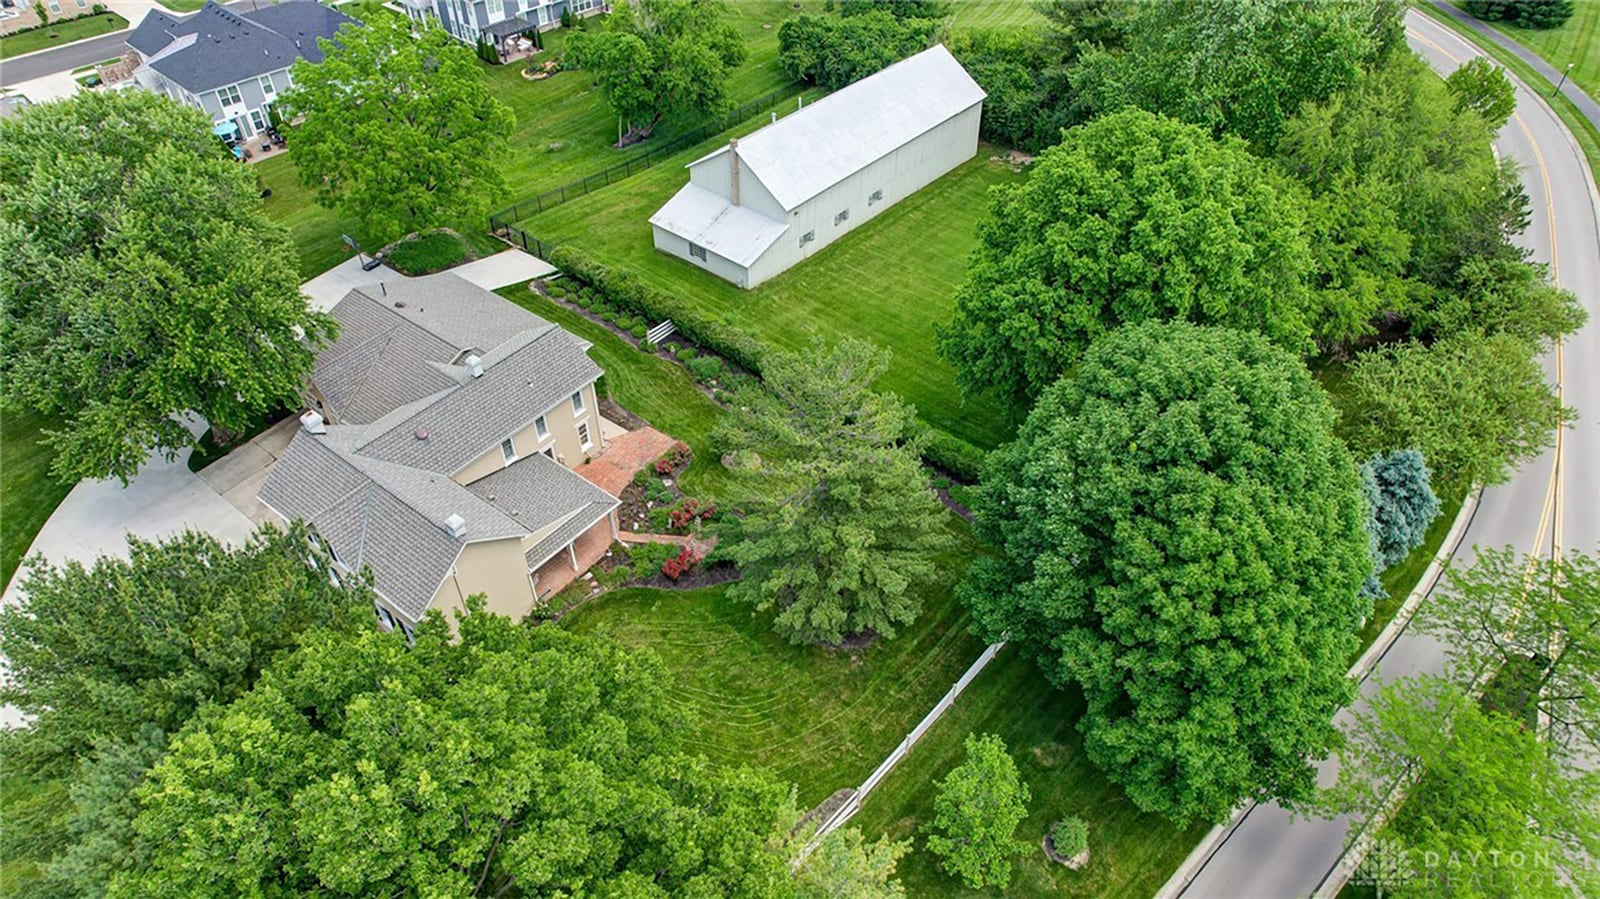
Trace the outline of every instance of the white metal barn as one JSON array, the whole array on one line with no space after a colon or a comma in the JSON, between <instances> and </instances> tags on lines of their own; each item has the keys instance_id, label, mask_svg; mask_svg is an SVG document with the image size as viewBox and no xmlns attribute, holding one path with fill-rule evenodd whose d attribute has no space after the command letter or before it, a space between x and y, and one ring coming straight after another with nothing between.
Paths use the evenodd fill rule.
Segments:
<instances>
[{"instance_id":1,"label":"white metal barn","mask_svg":"<svg viewBox=\"0 0 1600 899\"><path fill-rule=\"evenodd\" d=\"M650 218L656 249L689 261L741 287L754 288L976 155L983 91L943 45L937 45L852 85L689 164L690 182Z\"/></svg>"}]
</instances>

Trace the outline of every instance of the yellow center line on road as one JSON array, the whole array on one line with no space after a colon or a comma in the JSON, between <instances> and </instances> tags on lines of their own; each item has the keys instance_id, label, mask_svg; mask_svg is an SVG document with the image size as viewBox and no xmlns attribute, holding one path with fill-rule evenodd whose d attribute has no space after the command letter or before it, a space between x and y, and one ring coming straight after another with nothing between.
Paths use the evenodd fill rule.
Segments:
<instances>
[{"instance_id":1,"label":"yellow center line on road","mask_svg":"<svg viewBox=\"0 0 1600 899\"><path fill-rule=\"evenodd\" d=\"M1529 555L1536 557L1541 553L1547 532L1552 536L1550 548L1552 558L1560 558L1563 526L1561 508L1564 490L1564 428L1558 423L1556 427L1552 467L1540 516L1539 527L1532 542ZM1546 163L1540 147L1522 116L1514 111L1513 116L1534 154L1545 197L1549 238L1551 282L1560 287L1559 254L1554 196ZM1554 393L1558 403L1563 399L1564 347L1559 337L1554 343L1555 365ZM1409 26L1406 33L1460 66L1464 60ZM1474 56L1480 55L1475 47L1452 32L1451 36L1468 48Z\"/></svg>"}]
</instances>

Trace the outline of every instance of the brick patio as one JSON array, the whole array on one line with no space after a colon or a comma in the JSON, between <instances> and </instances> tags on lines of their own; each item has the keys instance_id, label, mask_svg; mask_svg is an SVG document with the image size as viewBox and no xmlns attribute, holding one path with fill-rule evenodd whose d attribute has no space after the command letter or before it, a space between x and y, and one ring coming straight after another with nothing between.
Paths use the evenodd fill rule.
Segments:
<instances>
[{"instance_id":1,"label":"brick patio","mask_svg":"<svg viewBox=\"0 0 1600 899\"><path fill-rule=\"evenodd\" d=\"M602 454L574 470L580 475L613 496L619 496L631 481L635 473L649 465L668 451L677 441L651 427L646 426L612 439Z\"/></svg>"}]
</instances>

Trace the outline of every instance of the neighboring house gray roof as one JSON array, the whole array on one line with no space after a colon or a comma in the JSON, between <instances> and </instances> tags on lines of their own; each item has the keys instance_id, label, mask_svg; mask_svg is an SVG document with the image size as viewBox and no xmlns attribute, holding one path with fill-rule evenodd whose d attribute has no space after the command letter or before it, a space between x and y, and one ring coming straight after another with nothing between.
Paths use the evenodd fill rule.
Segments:
<instances>
[{"instance_id":1,"label":"neighboring house gray roof","mask_svg":"<svg viewBox=\"0 0 1600 899\"><path fill-rule=\"evenodd\" d=\"M510 302L449 274L351 291L333 311L341 326L340 338L319 355L314 378L322 395L360 413L359 419L329 425L323 436L298 431L260 490L260 500L283 516L307 520L349 568L371 568L376 588L405 619L418 621L467 542L533 536L556 524L532 549L571 531L545 558L617 507L617 499L543 454L533 454L465 487L450 477L467 461L497 447L499 440L597 377L600 369L584 354L588 344ZM484 374L473 379L462 362L469 351L481 356ZM445 521L458 514L467 522L461 537L453 535ZM426 439L418 438L416 422L425 417L432 425Z\"/></svg>"},{"instance_id":2,"label":"neighboring house gray roof","mask_svg":"<svg viewBox=\"0 0 1600 899\"><path fill-rule=\"evenodd\" d=\"M315 63L323 59L317 38L333 39L342 23L359 24L353 19L314 0L291 0L246 12L233 12L210 0L195 14L181 18L153 10L125 41L143 57L146 65L195 94L244 81L290 66L299 57Z\"/></svg>"},{"instance_id":3,"label":"neighboring house gray roof","mask_svg":"<svg viewBox=\"0 0 1600 899\"><path fill-rule=\"evenodd\" d=\"M937 45L844 88L738 141L737 151L741 168L753 173L783 207L790 211L856 172L983 100L987 95L943 45ZM695 164L730 151L724 147L688 165Z\"/></svg>"}]
</instances>

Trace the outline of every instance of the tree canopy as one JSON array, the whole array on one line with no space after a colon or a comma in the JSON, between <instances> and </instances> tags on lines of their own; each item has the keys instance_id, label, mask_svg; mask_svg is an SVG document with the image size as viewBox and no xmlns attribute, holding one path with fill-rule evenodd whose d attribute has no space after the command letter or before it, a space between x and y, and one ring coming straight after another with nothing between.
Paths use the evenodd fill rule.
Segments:
<instances>
[{"instance_id":1,"label":"tree canopy","mask_svg":"<svg viewBox=\"0 0 1600 899\"><path fill-rule=\"evenodd\" d=\"M1463 8L1476 17L1493 21L1503 21L1516 26L1534 29L1548 29L1560 27L1574 14L1574 0L1465 0Z\"/></svg>"},{"instance_id":2,"label":"tree canopy","mask_svg":"<svg viewBox=\"0 0 1600 899\"><path fill-rule=\"evenodd\" d=\"M1554 395L1526 341L1510 334L1485 335L1470 332L1427 345L1416 340L1363 352L1350 366L1346 391L1340 391L1340 430L1354 451L1367 454L1408 447L1420 450L1442 483L1490 485L1506 481L1513 465L1534 457L1553 444L1556 428L1569 424L1574 416Z\"/></svg>"},{"instance_id":3,"label":"tree canopy","mask_svg":"<svg viewBox=\"0 0 1600 899\"><path fill-rule=\"evenodd\" d=\"M663 121L695 123L722 113L728 108L727 81L731 71L745 59L745 46L737 30L726 19L726 5L720 0L619 0L600 27L574 33L567 46L567 55L584 70L592 72L609 99L613 112L627 127L619 146L645 138Z\"/></svg>"},{"instance_id":4,"label":"tree canopy","mask_svg":"<svg viewBox=\"0 0 1600 899\"><path fill-rule=\"evenodd\" d=\"M763 363L763 384L752 382L735 395L735 414L721 421L714 437L720 446L756 462L760 477L747 484L736 504L746 513L725 527L726 555L738 564L742 578L728 589L730 599L778 609L775 628L792 641L836 643L853 634L874 633L887 638L917 617L922 605L912 585L934 578L936 555L951 544L946 519L917 456L924 439L917 432L914 409L893 394L875 392L870 386L887 369L889 354L857 339L846 339L830 349L818 340L807 351L772 356Z\"/></svg>"},{"instance_id":5,"label":"tree canopy","mask_svg":"<svg viewBox=\"0 0 1600 899\"><path fill-rule=\"evenodd\" d=\"M1600 559L1578 551L1564 552L1559 559L1520 557L1510 548L1479 550L1472 566L1452 569L1446 585L1419 614L1418 627L1443 639L1454 680L1469 686L1482 670L1502 670L1501 705L1535 709L1548 719L1552 744L1564 750L1576 745L1580 754L1600 740Z\"/></svg>"},{"instance_id":6,"label":"tree canopy","mask_svg":"<svg viewBox=\"0 0 1600 899\"><path fill-rule=\"evenodd\" d=\"M1009 886L1011 874L1011 858L1017 847L1014 832L1026 817L1030 793L999 736L969 734L965 742L965 760L938 783L934 804L934 817L928 826L927 849L940 858L941 867L971 889Z\"/></svg>"},{"instance_id":7,"label":"tree canopy","mask_svg":"<svg viewBox=\"0 0 1600 899\"><path fill-rule=\"evenodd\" d=\"M1360 72L1402 46L1401 4L1392 0L1359 0L1337 3L1307 3L1296 0L1171 0L1159 3L1131 4L1132 13L1092 16L1092 20L1104 22L1117 49L1100 49L1084 54L1071 79L1085 104L1100 113L1135 106L1205 127L1217 135L1238 135L1260 152L1271 153L1285 123L1304 103L1320 100L1354 83Z\"/></svg>"},{"instance_id":8,"label":"tree canopy","mask_svg":"<svg viewBox=\"0 0 1600 899\"><path fill-rule=\"evenodd\" d=\"M1446 78L1446 85L1455 98L1457 110L1471 109L1493 130L1497 130L1508 121L1516 106L1513 86L1500 68L1487 57L1475 56L1460 66Z\"/></svg>"},{"instance_id":9,"label":"tree canopy","mask_svg":"<svg viewBox=\"0 0 1600 899\"><path fill-rule=\"evenodd\" d=\"M145 859L113 879L110 896L176 896L222 892L244 895L419 893L458 896L503 894L673 896L780 895L791 885L776 825L788 805L788 790L755 769L718 768L683 752L662 668L654 657L551 627L529 628L483 611L479 599L458 623L458 640L437 614L418 628L413 648L391 634L313 635L230 706L207 711L175 739L140 790L135 829Z\"/></svg>"},{"instance_id":10,"label":"tree canopy","mask_svg":"<svg viewBox=\"0 0 1600 899\"><path fill-rule=\"evenodd\" d=\"M190 409L209 421L217 435L246 430L271 410L296 402L317 342L332 335L332 319L311 310L299 290L294 251L286 231L264 215L255 178L226 154L204 114L148 92L84 92L0 121L0 297L5 298L0 316L0 404L40 412L61 425L46 432L53 475L65 481L134 474L154 449L170 459L195 440L175 417Z\"/></svg>"},{"instance_id":11,"label":"tree canopy","mask_svg":"<svg viewBox=\"0 0 1600 899\"><path fill-rule=\"evenodd\" d=\"M401 16L381 15L360 27L345 26L334 41L323 42L324 58L319 64L300 59L292 69L294 84L279 100L286 115L305 117L294 128L294 156L301 179L323 205L358 219L364 237L381 245L413 232L477 221L487 206L505 187L496 163L516 120L510 108L495 98L473 53L436 25L417 25Z\"/></svg>"},{"instance_id":12,"label":"tree canopy","mask_svg":"<svg viewBox=\"0 0 1600 899\"><path fill-rule=\"evenodd\" d=\"M1361 465L1360 472L1368 509L1367 529L1369 533L1373 570L1363 590L1375 599L1385 594L1378 579L1382 572L1405 559L1413 549L1423 543L1428 527L1441 512L1441 504L1431 485L1431 473L1421 453L1411 448L1374 456Z\"/></svg>"},{"instance_id":13,"label":"tree canopy","mask_svg":"<svg viewBox=\"0 0 1600 899\"><path fill-rule=\"evenodd\" d=\"M1330 717L1349 695L1344 672L1371 604L1357 594L1370 569L1364 504L1356 466L1332 430L1334 412L1300 360L1257 335L1177 322L1126 326L1095 341L1075 371L1043 394L1013 443L991 454L974 510L978 535L998 551L975 562L959 591L987 639L1005 635L1030 647L1053 683L1081 687L1088 707L1079 723L1087 756L1140 807L1180 822L1221 821L1243 797L1305 798L1315 786L1310 760L1327 754L1336 736Z\"/></svg>"},{"instance_id":14,"label":"tree canopy","mask_svg":"<svg viewBox=\"0 0 1600 899\"><path fill-rule=\"evenodd\" d=\"M1045 388L1071 369L1090 342L1118 325L1154 319L1178 319L1258 330L1292 350L1309 349L1313 296L1307 284L1312 260L1303 235L1303 210L1299 189L1258 160L1238 140L1215 140L1199 128L1139 110L1126 110L1066 132L1062 143L1040 155L1028 180L995 189L964 284L957 291L954 321L938 329L938 351L955 365L965 391L992 391L1021 411Z\"/></svg>"},{"instance_id":15,"label":"tree canopy","mask_svg":"<svg viewBox=\"0 0 1600 899\"><path fill-rule=\"evenodd\" d=\"M881 70L904 58L927 48L938 25L934 19L912 18L877 8L839 18L804 14L782 21L778 30L781 68L787 77L835 90ZM869 5L898 8L900 2Z\"/></svg>"},{"instance_id":16,"label":"tree canopy","mask_svg":"<svg viewBox=\"0 0 1600 899\"><path fill-rule=\"evenodd\" d=\"M1373 698L1369 711L1359 712L1340 751L1339 782L1319 800L1327 810L1355 815L1359 821L1371 821L1388 802L1390 788L1400 778L1414 778L1415 784L1381 834L1383 894L1407 899L1442 896L1566 897L1595 894L1600 886L1591 862L1600 848L1600 777L1564 766L1518 717L1483 708L1461 687L1436 678L1422 678L1386 684Z\"/></svg>"}]
</instances>

